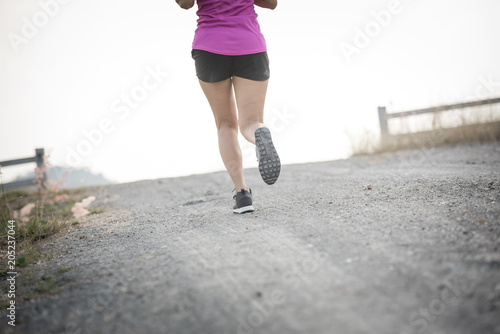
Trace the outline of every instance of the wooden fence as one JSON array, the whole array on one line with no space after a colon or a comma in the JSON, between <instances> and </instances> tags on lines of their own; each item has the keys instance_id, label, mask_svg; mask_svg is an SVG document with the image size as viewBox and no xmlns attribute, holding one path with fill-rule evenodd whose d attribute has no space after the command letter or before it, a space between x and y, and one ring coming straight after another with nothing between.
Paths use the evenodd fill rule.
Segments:
<instances>
[{"instance_id":1,"label":"wooden fence","mask_svg":"<svg viewBox=\"0 0 500 334\"><path fill-rule=\"evenodd\" d=\"M44 149L35 149L35 156L33 157L19 159L11 160L0 162L0 167L4 167L29 163L35 162L38 168L42 168L44 163ZM16 181L4 184L4 189L9 189L35 185L35 179L29 179L27 180ZM42 186L45 187L45 181L48 179L45 171L40 181L42 182Z\"/></svg>"},{"instance_id":2,"label":"wooden fence","mask_svg":"<svg viewBox=\"0 0 500 334\"><path fill-rule=\"evenodd\" d=\"M500 98L492 98L494 99L489 99L477 101L447 105L436 107L393 113L386 113L386 107L378 107L378 112L380 124L382 144L386 143L391 136L389 131L388 120L394 118L404 117L428 113L435 113L444 111L449 110L455 110L486 105L491 104L500 103Z\"/></svg>"}]
</instances>

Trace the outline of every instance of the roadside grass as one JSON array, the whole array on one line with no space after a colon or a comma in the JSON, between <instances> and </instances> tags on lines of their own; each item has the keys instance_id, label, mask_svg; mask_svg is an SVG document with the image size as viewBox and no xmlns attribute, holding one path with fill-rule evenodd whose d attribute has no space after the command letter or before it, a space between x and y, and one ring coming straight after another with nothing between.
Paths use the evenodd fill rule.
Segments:
<instances>
[{"instance_id":1,"label":"roadside grass","mask_svg":"<svg viewBox=\"0 0 500 334\"><path fill-rule=\"evenodd\" d=\"M351 144L351 148L354 156L366 155L375 153L392 152L400 150L429 148L444 145L453 145L461 143L476 142L482 143L500 141L500 107L491 106L486 109L483 107L469 108L470 110L450 111L431 114L411 116L399 119L391 119L389 124L391 135L382 142L380 133L366 129L358 135L348 134Z\"/></svg>"},{"instance_id":2,"label":"roadside grass","mask_svg":"<svg viewBox=\"0 0 500 334\"><path fill-rule=\"evenodd\" d=\"M59 267L58 273L61 274L65 273L71 270L71 267L61 267L60 269Z\"/></svg>"},{"instance_id":3,"label":"roadside grass","mask_svg":"<svg viewBox=\"0 0 500 334\"><path fill-rule=\"evenodd\" d=\"M0 206L2 213L0 223L0 246L2 259L7 251L7 227L9 220L14 220L16 247L17 266L23 267L38 260L43 254L38 251L38 242L56 234L64 230L72 216L71 208L77 200L73 195L63 202L47 204L47 199L50 199L51 195L44 196L35 191L15 190L16 191L6 192L2 191L0 198ZM15 217L15 212L18 212L29 203L36 203L31 213L25 221ZM69 195L69 191L60 192Z\"/></svg>"},{"instance_id":4,"label":"roadside grass","mask_svg":"<svg viewBox=\"0 0 500 334\"><path fill-rule=\"evenodd\" d=\"M80 201L91 188L83 188L42 192L35 190L25 189L5 191L0 177L0 257L2 265L0 269L0 287L4 282L8 272L13 270L8 269L8 229L9 221L14 220L15 254L15 271L22 277L18 281L19 286L16 292L16 298L27 300L57 291L59 284L56 277L70 271L71 267L53 268L43 268L53 273L40 275L40 269L29 266L38 263L44 263L52 259L56 254L49 252L43 252L41 249L45 242L58 235L64 235L70 227L78 224L78 219L73 218L72 208L76 202ZM31 212L26 215L21 215L21 210L31 203ZM7 296L0 296L0 305L4 305ZM104 211L100 209L93 209L91 213L96 214Z\"/></svg>"}]
</instances>

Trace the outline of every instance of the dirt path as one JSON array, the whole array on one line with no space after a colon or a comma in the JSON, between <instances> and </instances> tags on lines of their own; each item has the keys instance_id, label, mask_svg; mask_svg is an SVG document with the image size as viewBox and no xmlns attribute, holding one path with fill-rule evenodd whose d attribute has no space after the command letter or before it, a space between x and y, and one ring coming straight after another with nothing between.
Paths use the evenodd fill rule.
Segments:
<instances>
[{"instance_id":1,"label":"dirt path","mask_svg":"<svg viewBox=\"0 0 500 334\"><path fill-rule=\"evenodd\" d=\"M104 213L89 217L71 230L68 236L46 247L61 252L54 264L73 268L57 278L66 283L58 295L37 300L19 310L19 323L13 331L3 319L0 329L8 333L218 333L308 333L396 333L500 333L500 144L469 145L364 157L325 163L285 166L277 184L269 187L260 180L256 170L246 171L254 193L255 213L239 216L231 214L231 186L225 173L147 181L103 187L95 194L97 199L93 206L104 208Z\"/></svg>"}]
</instances>

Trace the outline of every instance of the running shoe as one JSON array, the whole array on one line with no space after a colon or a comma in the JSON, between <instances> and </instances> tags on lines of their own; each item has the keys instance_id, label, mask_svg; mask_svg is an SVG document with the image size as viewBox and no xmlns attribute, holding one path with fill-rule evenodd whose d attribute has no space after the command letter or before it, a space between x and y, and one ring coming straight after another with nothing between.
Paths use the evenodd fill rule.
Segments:
<instances>
[{"instance_id":1,"label":"running shoe","mask_svg":"<svg viewBox=\"0 0 500 334\"><path fill-rule=\"evenodd\" d=\"M260 127L255 132L255 137L257 158L259 163L259 171L264 182L270 185L274 184L277 180L279 176L281 168L280 160L272 141L271 134L268 128L264 127Z\"/></svg>"},{"instance_id":2,"label":"running shoe","mask_svg":"<svg viewBox=\"0 0 500 334\"><path fill-rule=\"evenodd\" d=\"M248 191L244 189L240 189L242 190L235 195L234 195L233 199L235 200L235 204L233 207L233 213L241 214L254 211L254 209L252 205L252 193L250 188L249 191Z\"/></svg>"}]
</instances>

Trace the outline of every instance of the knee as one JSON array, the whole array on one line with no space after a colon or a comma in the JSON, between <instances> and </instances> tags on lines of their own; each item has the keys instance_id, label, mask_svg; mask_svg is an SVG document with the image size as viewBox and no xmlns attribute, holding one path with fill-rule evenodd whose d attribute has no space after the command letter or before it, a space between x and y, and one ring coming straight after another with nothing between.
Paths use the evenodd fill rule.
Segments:
<instances>
[{"instance_id":1,"label":"knee","mask_svg":"<svg viewBox=\"0 0 500 334\"><path fill-rule=\"evenodd\" d=\"M218 131L225 130L238 130L238 124L236 120L232 120L222 119L224 120L219 120L217 123L217 127Z\"/></svg>"}]
</instances>

